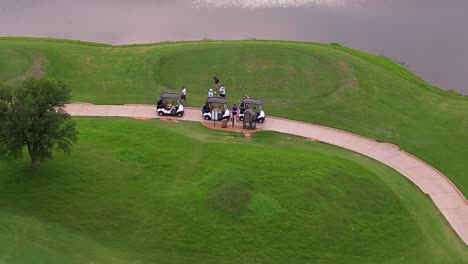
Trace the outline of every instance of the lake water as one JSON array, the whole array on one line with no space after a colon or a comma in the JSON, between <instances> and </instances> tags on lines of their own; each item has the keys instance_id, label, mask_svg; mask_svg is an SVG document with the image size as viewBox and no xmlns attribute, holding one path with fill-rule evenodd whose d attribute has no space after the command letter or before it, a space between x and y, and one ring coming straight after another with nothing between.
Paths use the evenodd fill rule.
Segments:
<instances>
[{"instance_id":1,"label":"lake water","mask_svg":"<svg viewBox=\"0 0 468 264\"><path fill-rule=\"evenodd\" d=\"M339 42L348 46L387 56L407 64L415 72L428 81L445 89L454 90L468 95L468 0L252 0L0 0L0 35L53 37L84 40L117 44L151 42L168 40L227 39L244 39L249 38L298 40L320 42Z\"/></svg>"}]
</instances>

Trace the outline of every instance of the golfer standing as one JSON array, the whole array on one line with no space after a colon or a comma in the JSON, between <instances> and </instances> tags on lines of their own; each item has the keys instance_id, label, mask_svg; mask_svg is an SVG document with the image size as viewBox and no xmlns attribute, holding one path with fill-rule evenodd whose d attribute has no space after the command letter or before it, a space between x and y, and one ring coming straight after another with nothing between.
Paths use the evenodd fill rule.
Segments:
<instances>
[{"instance_id":1,"label":"golfer standing","mask_svg":"<svg viewBox=\"0 0 468 264\"><path fill-rule=\"evenodd\" d=\"M236 104L234 104L232 108L232 117L233 121L234 119L238 121L238 114L237 116L238 112L238 108Z\"/></svg>"},{"instance_id":2,"label":"golfer standing","mask_svg":"<svg viewBox=\"0 0 468 264\"><path fill-rule=\"evenodd\" d=\"M219 85L220 81L217 77L213 77L215 85L215 88L219 88Z\"/></svg>"},{"instance_id":3,"label":"golfer standing","mask_svg":"<svg viewBox=\"0 0 468 264\"><path fill-rule=\"evenodd\" d=\"M221 97L226 97L226 90L223 84L222 83L220 89L219 87L219 92Z\"/></svg>"},{"instance_id":4,"label":"golfer standing","mask_svg":"<svg viewBox=\"0 0 468 264\"><path fill-rule=\"evenodd\" d=\"M209 88L208 95L208 97L213 97L214 95L213 89Z\"/></svg>"},{"instance_id":5,"label":"golfer standing","mask_svg":"<svg viewBox=\"0 0 468 264\"><path fill-rule=\"evenodd\" d=\"M185 105L186 101L186 88L187 87L183 86L181 92L181 100L185 101L184 102Z\"/></svg>"}]
</instances>

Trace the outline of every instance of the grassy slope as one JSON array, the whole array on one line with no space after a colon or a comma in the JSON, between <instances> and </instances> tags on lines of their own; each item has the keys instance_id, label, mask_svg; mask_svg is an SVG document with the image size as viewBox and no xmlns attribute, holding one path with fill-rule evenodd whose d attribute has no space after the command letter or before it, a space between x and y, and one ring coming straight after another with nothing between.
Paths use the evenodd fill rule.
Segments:
<instances>
[{"instance_id":1,"label":"grassy slope","mask_svg":"<svg viewBox=\"0 0 468 264\"><path fill-rule=\"evenodd\" d=\"M267 113L339 128L384 141L395 143L439 169L453 181L466 196L468 192L468 162L468 98L434 88L406 70L387 59L362 52L334 45L263 41L229 42L197 42L116 47L99 44L44 39L2 38L0 42L0 52L14 49L31 58L34 54L43 53L49 61L47 71L50 77L67 81L73 88L73 100L100 103L153 103L159 92L165 90L178 91L181 84L188 87L188 101L190 105L200 106L213 76L218 75L227 85L228 95L233 103L245 93L264 99ZM15 58L4 55L9 67L8 72L15 72Z\"/></svg>"},{"instance_id":2,"label":"grassy slope","mask_svg":"<svg viewBox=\"0 0 468 264\"><path fill-rule=\"evenodd\" d=\"M31 64L28 56L21 55L21 50L17 50L12 48L2 49L0 51L0 82L6 81L16 77L22 74L28 70Z\"/></svg>"},{"instance_id":3,"label":"grassy slope","mask_svg":"<svg viewBox=\"0 0 468 264\"><path fill-rule=\"evenodd\" d=\"M430 200L394 171L372 160L338 148L289 136L266 132L259 133L250 141L245 142L235 134L210 131L196 123L172 123L118 119L79 118L80 139L71 156L61 155L55 160L45 163L36 171L31 171L27 160L0 163L0 263L153 263L234 263L324 263L463 263L468 257L466 248L447 225Z\"/></svg>"}]
</instances>

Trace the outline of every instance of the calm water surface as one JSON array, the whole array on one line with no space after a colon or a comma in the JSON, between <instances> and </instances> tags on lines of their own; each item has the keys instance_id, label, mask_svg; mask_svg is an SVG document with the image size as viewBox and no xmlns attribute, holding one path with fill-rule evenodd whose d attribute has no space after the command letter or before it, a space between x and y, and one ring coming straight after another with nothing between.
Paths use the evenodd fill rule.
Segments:
<instances>
[{"instance_id":1,"label":"calm water surface","mask_svg":"<svg viewBox=\"0 0 468 264\"><path fill-rule=\"evenodd\" d=\"M298 40L320 42L337 42L374 53L384 55L405 63L414 71L425 79L445 89L454 90L468 95L468 0L252 0L0 0L0 35L13 35L51 37L76 39L117 44L151 42L166 40L190 40L206 38L215 39L243 39L250 38Z\"/></svg>"}]
</instances>

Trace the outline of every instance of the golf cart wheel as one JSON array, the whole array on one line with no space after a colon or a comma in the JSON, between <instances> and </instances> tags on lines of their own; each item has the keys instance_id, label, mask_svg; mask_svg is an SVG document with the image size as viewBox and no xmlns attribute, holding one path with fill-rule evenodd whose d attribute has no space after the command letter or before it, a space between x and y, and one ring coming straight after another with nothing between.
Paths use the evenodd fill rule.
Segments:
<instances>
[{"instance_id":1,"label":"golf cart wheel","mask_svg":"<svg viewBox=\"0 0 468 264\"><path fill-rule=\"evenodd\" d=\"M183 112L181 112L177 113L178 118L179 117L182 117L183 116Z\"/></svg>"},{"instance_id":2,"label":"golf cart wheel","mask_svg":"<svg viewBox=\"0 0 468 264\"><path fill-rule=\"evenodd\" d=\"M241 121L245 120L244 119L243 115L242 117L239 117L240 122Z\"/></svg>"},{"instance_id":3,"label":"golf cart wheel","mask_svg":"<svg viewBox=\"0 0 468 264\"><path fill-rule=\"evenodd\" d=\"M165 114L161 111L158 112L159 116L163 116Z\"/></svg>"},{"instance_id":4,"label":"golf cart wheel","mask_svg":"<svg viewBox=\"0 0 468 264\"><path fill-rule=\"evenodd\" d=\"M206 120L210 120L210 117L208 116L204 116L205 121Z\"/></svg>"},{"instance_id":5,"label":"golf cart wheel","mask_svg":"<svg viewBox=\"0 0 468 264\"><path fill-rule=\"evenodd\" d=\"M258 123L263 123L264 121L264 119L262 118L258 120Z\"/></svg>"}]
</instances>

